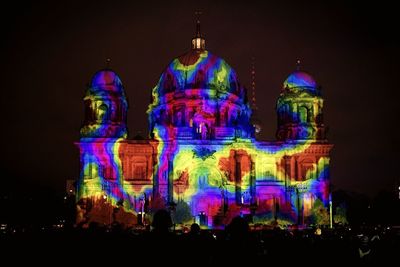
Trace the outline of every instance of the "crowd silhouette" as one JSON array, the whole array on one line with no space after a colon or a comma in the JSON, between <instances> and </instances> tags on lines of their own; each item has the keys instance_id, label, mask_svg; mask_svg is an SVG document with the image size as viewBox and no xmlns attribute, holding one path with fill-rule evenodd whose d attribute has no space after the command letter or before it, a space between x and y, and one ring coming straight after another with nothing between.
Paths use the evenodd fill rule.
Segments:
<instances>
[{"instance_id":1,"label":"crowd silhouette","mask_svg":"<svg viewBox=\"0 0 400 267\"><path fill-rule=\"evenodd\" d=\"M285 230L278 228L270 230L251 230L247 221L239 216L232 219L231 223L222 230L201 229L199 225L193 222L189 232L175 231L169 212L161 209L154 214L152 225L144 229L128 229L116 223L111 226L102 226L93 222L86 228L65 228L56 230L52 229L26 229L22 231L13 231L2 234L1 239L8 251L18 251L23 255L33 254L37 259L45 259L46 255L59 255L66 260L72 260L82 255L88 263L110 261L115 263L119 260L131 260L136 263L150 264L154 262L163 262L167 265L195 265L212 266L247 265L259 262L267 263L293 264L317 266L325 262L343 264L377 264L395 259L399 251L400 229L393 227L360 227L356 229L351 229L347 227L327 229Z\"/></svg>"}]
</instances>

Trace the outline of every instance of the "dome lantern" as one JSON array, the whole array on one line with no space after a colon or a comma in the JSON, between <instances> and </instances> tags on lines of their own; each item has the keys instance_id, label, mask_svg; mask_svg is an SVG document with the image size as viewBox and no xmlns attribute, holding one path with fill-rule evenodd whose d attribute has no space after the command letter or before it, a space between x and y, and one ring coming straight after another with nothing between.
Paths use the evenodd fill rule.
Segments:
<instances>
[{"instance_id":1,"label":"dome lantern","mask_svg":"<svg viewBox=\"0 0 400 267\"><path fill-rule=\"evenodd\" d=\"M192 39L192 50L205 50L205 39L202 37L200 27L200 20L198 17L196 25L196 33L194 37ZM199 15L202 13L200 12L196 12L197 15Z\"/></svg>"}]
</instances>

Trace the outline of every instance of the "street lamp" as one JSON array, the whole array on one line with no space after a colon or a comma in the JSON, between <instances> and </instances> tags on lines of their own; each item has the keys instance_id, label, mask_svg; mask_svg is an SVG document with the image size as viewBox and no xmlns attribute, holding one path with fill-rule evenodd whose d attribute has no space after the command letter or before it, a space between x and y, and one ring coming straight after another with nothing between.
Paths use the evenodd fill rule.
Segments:
<instances>
[{"instance_id":1,"label":"street lamp","mask_svg":"<svg viewBox=\"0 0 400 267\"><path fill-rule=\"evenodd\" d=\"M112 206L110 206L109 211L109 223L111 227L112 221ZM104 201L102 205L107 206L105 205L109 205L108 200L107 202L108 197L105 193L103 196L103 199Z\"/></svg>"},{"instance_id":2,"label":"street lamp","mask_svg":"<svg viewBox=\"0 0 400 267\"><path fill-rule=\"evenodd\" d=\"M177 204L172 200L172 201L167 204L171 218L173 219L173 229L175 232L175 226L174 213L176 209Z\"/></svg>"},{"instance_id":3,"label":"street lamp","mask_svg":"<svg viewBox=\"0 0 400 267\"><path fill-rule=\"evenodd\" d=\"M300 199L298 186L295 186L295 189L297 201L297 210L298 214L297 219L297 225L300 225L301 220L300 205Z\"/></svg>"},{"instance_id":4,"label":"street lamp","mask_svg":"<svg viewBox=\"0 0 400 267\"><path fill-rule=\"evenodd\" d=\"M333 227L333 221L332 206L333 206L332 203L332 195L333 194L329 193L329 207L330 223L330 229L334 228Z\"/></svg>"}]
</instances>

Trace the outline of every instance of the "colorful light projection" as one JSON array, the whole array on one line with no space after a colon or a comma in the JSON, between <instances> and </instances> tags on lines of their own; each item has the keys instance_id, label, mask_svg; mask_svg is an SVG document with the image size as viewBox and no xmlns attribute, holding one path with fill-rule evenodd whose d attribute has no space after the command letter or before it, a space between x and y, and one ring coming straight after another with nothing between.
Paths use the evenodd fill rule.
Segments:
<instances>
[{"instance_id":1,"label":"colorful light projection","mask_svg":"<svg viewBox=\"0 0 400 267\"><path fill-rule=\"evenodd\" d=\"M280 140L326 140L325 129L323 123L323 112L322 114L323 101L320 92L314 80L308 73L297 71L288 77L284 83L283 89L277 101L278 125L277 138Z\"/></svg>"},{"instance_id":2,"label":"colorful light projection","mask_svg":"<svg viewBox=\"0 0 400 267\"><path fill-rule=\"evenodd\" d=\"M125 211L134 213L143 208L139 200L144 196L151 196L152 192L152 186L148 184L142 185L135 185L130 183L126 183L126 179L124 167L122 160L126 145L125 139L121 138L117 139L111 138L82 138L79 144L81 157L81 179L78 185L77 192L80 199L91 199L102 202L102 198L107 199L107 203L113 206L123 206Z\"/></svg>"},{"instance_id":3,"label":"colorful light projection","mask_svg":"<svg viewBox=\"0 0 400 267\"><path fill-rule=\"evenodd\" d=\"M284 138L291 142L274 145L266 145L254 140L254 130L249 122L251 112L245 96L245 90L240 86L232 69L222 60L205 51L192 51L174 60L162 75L158 84L153 90L153 103L148 107L150 131L159 142L158 167L157 175L168 184L167 201L181 199L191 204L193 214L207 214L211 218L221 213L221 209L230 209L225 205L255 204L260 201L264 201L266 195L278 198L286 212L298 213L298 199L301 195L303 203L312 203L314 198L319 198L326 204L328 200L328 177L321 170L326 169L324 157L319 156L316 162L303 171L301 181L288 174L284 167L283 158L301 155L316 142L315 127L322 110L322 100L315 95L306 95L308 104L321 108L313 113L306 113L306 117L292 108L300 95L284 93L278 102L278 110L283 104L288 105L288 110L282 110L282 125L291 124L297 131L292 138ZM316 83L312 78L300 72L294 72L284 84L290 83L291 88L297 90L307 85L307 89L315 89ZM274 158L275 167L266 178L254 166ZM269 181L271 186L255 185L261 181ZM299 192L300 184L308 192ZM318 168L320 177L315 177Z\"/></svg>"},{"instance_id":4,"label":"colorful light projection","mask_svg":"<svg viewBox=\"0 0 400 267\"><path fill-rule=\"evenodd\" d=\"M299 179L285 181L288 175L284 167L284 158L290 156L296 157L301 156L303 152L312 146L311 142L293 145L277 149L263 148L258 148L252 144L243 142L229 145L223 144L210 144L205 148L199 148L198 144L191 145L187 144L178 145L174 147L176 152L172 163L161 165L165 175L171 175L173 180L173 200L180 199L190 203L194 215L204 212L210 217L217 216L225 205L232 205L241 204L250 205L265 201L265 197L275 196L282 205L282 212L292 213L292 220L299 209L297 202L299 197L304 201L312 196L314 199L319 198L326 204L328 200L328 189L329 183L326 175L326 158L320 157L317 164L304 165ZM274 159L269 174L257 172L253 166L270 160ZM271 208L260 206L256 213L271 212ZM168 171L168 167L174 169L172 174ZM266 186L256 185L256 183L266 183ZM316 169L320 171L316 180ZM200 153L202 149L207 151Z\"/></svg>"},{"instance_id":5,"label":"colorful light projection","mask_svg":"<svg viewBox=\"0 0 400 267\"><path fill-rule=\"evenodd\" d=\"M297 71L293 72L285 81L283 86L284 88L293 89L303 89L305 88L314 91L316 91L317 85L315 81L311 75L303 71Z\"/></svg>"},{"instance_id":6,"label":"colorful light projection","mask_svg":"<svg viewBox=\"0 0 400 267\"><path fill-rule=\"evenodd\" d=\"M136 199L139 199L144 193L151 194L151 186L146 185L142 186L134 186L123 183L126 179L122 162L123 158L124 149L127 145L123 142L127 136L126 118L126 114L128 106L124 92L124 88L120 79L116 73L108 69L99 71L95 74L84 98L85 108L85 117L84 124L81 129L81 140L77 145L79 146L81 158L81 172L77 190L78 199L91 199L97 202L104 202L112 206L123 206L126 212L134 212L136 206Z\"/></svg>"},{"instance_id":7,"label":"colorful light projection","mask_svg":"<svg viewBox=\"0 0 400 267\"><path fill-rule=\"evenodd\" d=\"M95 74L84 98L85 106L85 118L84 127L81 128L81 136L95 138L109 137L118 138L120 137L127 138L126 118L126 111L128 106L124 92L124 88L120 79L116 73L108 69L99 71Z\"/></svg>"},{"instance_id":8,"label":"colorful light projection","mask_svg":"<svg viewBox=\"0 0 400 267\"><path fill-rule=\"evenodd\" d=\"M146 141L148 146L154 149L154 160L151 173L150 182L128 181L126 174L129 159L127 149L138 144L126 141L126 114L127 104L121 83L117 75L106 72L94 77L85 99L87 117L81 131L82 138L80 144L82 167L81 180L78 194L80 198L100 198L105 196L112 205L123 205L126 210L135 213L140 210L134 200L144 195L164 199L171 207L180 200L189 204L193 216L206 216L208 226L217 226L229 222L230 217L245 213L252 214L259 218L284 219L293 223L305 222L303 217L310 215L314 200L320 199L327 207L329 196L329 152L331 145L326 144L322 119L322 99L311 76L296 71L287 79L277 104L278 120L278 142L262 142L254 140L254 128L250 122L251 112L245 90L240 84L233 69L223 60L204 50L193 50L172 61L162 75L157 85L152 92L153 99L148 110L151 141ZM304 215L300 222L299 213Z\"/></svg>"},{"instance_id":9,"label":"colorful light projection","mask_svg":"<svg viewBox=\"0 0 400 267\"><path fill-rule=\"evenodd\" d=\"M157 130L164 140L173 139L179 136L187 135L191 137L193 133L187 132L190 128L203 139L210 139L221 133L214 126L230 126L232 131L241 131L241 136L250 138L253 134L253 130L249 122L251 111L248 103L244 102L246 91L240 85L233 70L224 60L213 55L207 51L192 50L186 54L172 61L162 75L158 84L152 91L153 100L148 109L150 133L153 133L156 126L161 128ZM177 133L171 132L171 127L181 127L186 125L187 129L182 129ZM171 104L172 99L177 103Z\"/></svg>"}]
</instances>

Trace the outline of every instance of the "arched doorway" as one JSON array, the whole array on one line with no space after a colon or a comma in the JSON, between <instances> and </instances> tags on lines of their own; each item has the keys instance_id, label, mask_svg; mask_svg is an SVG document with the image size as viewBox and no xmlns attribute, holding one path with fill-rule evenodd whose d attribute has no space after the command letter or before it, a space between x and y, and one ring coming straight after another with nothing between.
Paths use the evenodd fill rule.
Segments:
<instances>
[{"instance_id":1,"label":"arched doorway","mask_svg":"<svg viewBox=\"0 0 400 267\"><path fill-rule=\"evenodd\" d=\"M197 222L203 225L212 226L214 217L222 215L224 211L224 208L227 204L227 198L226 179L220 171L214 166L210 166L205 164L201 164L193 167L190 171L189 186L189 192L192 192L189 200L193 216L195 216Z\"/></svg>"}]
</instances>

